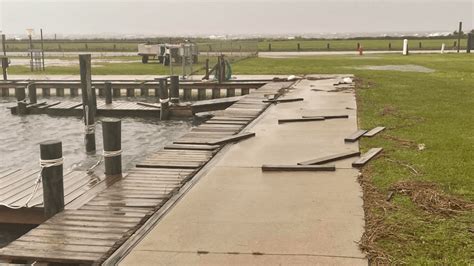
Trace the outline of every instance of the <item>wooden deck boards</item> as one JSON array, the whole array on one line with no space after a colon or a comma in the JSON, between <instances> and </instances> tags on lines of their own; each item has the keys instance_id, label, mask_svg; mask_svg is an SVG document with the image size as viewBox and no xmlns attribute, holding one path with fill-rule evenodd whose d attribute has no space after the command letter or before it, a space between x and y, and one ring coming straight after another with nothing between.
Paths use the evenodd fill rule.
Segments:
<instances>
[{"instance_id":1,"label":"wooden deck boards","mask_svg":"<svg viewBox=\"0 0 474 266\"><path fill-rule=\"evenodd\" d=\"M127 175L95 195L79 206L60 213L0 250L0 259L19 259L34 260L40 262L50 262L96 264L100 264L112 254L177 191L205 165L226 143L219 142L224 138L240 133L242 129L262 113L271 103L262 104L266 94L276 94L283 88L290 86L291 82L270 83L240 99L237 103L244 102L220 112L215 121L222 121L222 123L204 123L161 150L149 155L145 160L138 162L136 167L129 170ZM219 143L219 145L192 145L192 141L202 141ZM78 186L90 183L77 180L74 184Z\"/></svg>"}]
</instances>

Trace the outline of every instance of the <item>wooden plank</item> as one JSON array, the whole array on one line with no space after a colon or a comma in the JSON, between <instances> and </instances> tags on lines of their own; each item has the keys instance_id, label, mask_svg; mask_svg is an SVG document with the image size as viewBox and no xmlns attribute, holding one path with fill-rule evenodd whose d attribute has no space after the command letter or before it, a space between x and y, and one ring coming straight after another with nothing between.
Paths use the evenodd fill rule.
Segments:
<instances>
[{"instance_id":1,"label":"wooden plank","mask_svg":"<svg viewBox=\"0 0 474 266\"><path fill-rule=\"evenodd\" d=\"M264 103L284 103L289 102L302 101L305 99L303 98L287 98L285 99L266 100L263 100Z\"/></svg>"},{"instance_id":2,"label":"wooden plank","mask_svg":"<svg viewBox=\"0 0 474 266\"><path fill-rule=\"evenodd\" d=\"M91 264L96 261L100 259L102 255L98 253L72 252L68 251L46 250L41 250L21 248L8 248L8 246L0 250L0 257L4 259L21 259L32 260L36 261L40 258L49 262L70 263L78 263Z\"/></svg>"},{"instance_id":3,"label":"wooden plank","mask_svg":"<svg viewBox=\"0 0 474 266\"><path fill-rule=\"evenodd\" d=\"M336 170L334 165L273 165L265 164L263 165L262 166L262 171L334 171Z\"/></svg>"},{"instance_id":4,"label":"wooden plank","mask_svg":"<svg viewBox=\"0 0 474 266\"><path fill-rule=\"evenodd\" d=\"M357 131L353 133L344 139L345 142L354 142L356 141L361 137L368 131L366 130L357 130Z\"/></svg>"},{"instance_id":5,"label":"wooden plank","mask_svg":"<svg viewBox=\"0 0 474 266\"><path fill-rule=\"evenodd\" d=\"M302 118L307 118L318 117L322 117L326 119L334 119L345 118L349 118L349 115L320 115L318 116L302 116Z\"/></svg>"},{"instance_id":6,"label":"wooden plank","mask_svg":"<svg viewBox=\"0 0 474 266\"><path fill-rule=\"evenodd\" d=\"M353 152L355 151L349 151L351 152L347 152L326 156L302 162L299 162L298 165L315 165L322 164L335 161L353 157L361 155L359 151Z\"/></svg>"},{"instance_id":7,"label":"wooden plank","mask_svg":"<svg viewBox=\"0 0 474 266\"><path fill-rule=\"evenodd\" d=\"M246 139L252 137L256 136L256 134L252 132L245 132L247 133L243 133L220 139L216 141L212 141L207 143L210 145L220 145L232 142L234 142Z\"/></svg>"},{"instance_id":8,"label":"wooden plank","mask_svg":"<svg viewBox=\"0 0 474 266\"><path fill-rule=\"evenodd\" d=\"M138 102L135 104L143 106L148 107L154 108L161 109L161 105L154 104L143 102Z\"/></svg>"},{"instance_id":9,"label":"wooden plank","mask_svg":"<svg viewBox=\"0 0 474 266\"><path fill-rule=\"evenodd\" d=\"M372 148L366 153L361 156L362 157L352 163L352 166L355 167L361 167L365 165L367 163L374 157L381 152L382 152L383 149L381 148Z\"/></svg>"},{"instance_id":10,"label":"wooden plank","mask_svg":"<svg viewBox=\"0 0 474 266\"><path fill-rule=\"evenodd\" d=\"M369 131L364 134L364 137L372 137L384 130L385 130L385 127L384 127L378 126L380 127L376 127Z\"/></svg>"},{"instance_id":11,"label":"wooden plank","mask_svg":"<svg viewBox=\"0 0 474 266\"><path fill-rule=\"evenodd\" d=\"M301 122L321 121L323 121L326 119L324 117L313 117L309 118L304 118L286 119L279 119L278 122L280 124L284 123Z\"/></svg>"},{"instance_id":12,"label":"wooden plank","mask_svg":"<svg viewBox=\"0 0 474 266\"><path fill-rule=\"evenodd\" d=\"M170 144L164 147L165 150L171 150L214 150L220 147L217 145L195 145L177 144Z\"/></svg>"}]
</instances>

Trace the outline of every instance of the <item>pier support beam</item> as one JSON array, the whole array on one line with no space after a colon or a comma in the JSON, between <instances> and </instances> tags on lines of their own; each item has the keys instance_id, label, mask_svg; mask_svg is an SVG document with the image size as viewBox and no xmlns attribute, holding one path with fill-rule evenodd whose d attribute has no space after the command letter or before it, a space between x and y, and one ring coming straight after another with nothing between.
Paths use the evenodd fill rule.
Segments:
<instances>
[{"instance_id":1,"label":"pier support beam","mask_svg":"<svg viewBox=\"0 0 474 266\"><path fill-rule=\"evenodd\" d=\"M158 93L160 100L161 107L160 112L160 120L168 120L169 116L169 98L167 86L167 81L164 77L163 79L157 79L159 80L158 89Z\"/></svg>"},{"instance_id":2,"label":"pier support beam","mask_svg":"<svg viewBox=\"0 0 474 266\"><path fill-rule=\"evenodd\" d=\"M122 175L121 144L121 120L113 118L108 118L103 120L102 121L103 136L104 154L105 174L108 176Z\"/></svg>"},{"instance_id":3,"label":"pier support beam","mask_svg":"<svg viewBox=\"0 0 474 266\"><path fill-rule=\"evenodd\" d=\"M56 165L58 166L45 167L42 171L42 180L44 208L44 212L45 218L49 218L55 215L55 214L64 210L64 196L63 173L63 164ZM40 157L43 163L47 165L53 161L62 159L62 142L54 140L40 143Z\"/></svg>"},{"instance_id":4,"label":"pier support beam","mask_svg":"<svg viewBox=\"0 0 474 266\"><path fill-rule=\"evenodd\" d=\"M24 87L16 87L15 90L15 94L17 101L17 114L22 115L27 113L27 105L25 101L26 98L25 89Z\"/></svg>"},{"instance_id":5,"label":"pier support beam","mask_svg":"<svg viewBox=\"0 0 474 266\"><path fill-rule=\"evenodd\" d=\"M93 154L96 152L95 133L95 127L96 103L96 99L95 90L92 89L91 70L91 54L84 54L79 56L82 96L84 112L85 136L86 154Z\"/></svg>"},{"instance_id":6,"label":"pier support beam","mask_svg":"<svg viewBox=\"0 0 474 266\"><path fill-rule=\"evenodd\" d=\"M179 76L170 76L170 99L171 103L179 103Z\"/></svg>"},{"instance_id":7,"label":"pier support beam","mask_svg":"<svg viewBox=\"0 0 474 266\"><path fill-rule=\"evenodd\" d=\"M37 102L37 97L36 84L32 83L30 84L29 84L27 88L28 88L28 95L30 103L31 104L36 104Z\"/></svg>"},{"instance_id":8,"label":"pier support beam","mask_svg":"<svg viewBox=\"0 0 474 266\"><path fill-rule=\"evenodd\" d=\"M105 99L105 103L107 104L111 104L112 102L112 83L108 81L104 83Z\"/></svg>"}]
</instances>

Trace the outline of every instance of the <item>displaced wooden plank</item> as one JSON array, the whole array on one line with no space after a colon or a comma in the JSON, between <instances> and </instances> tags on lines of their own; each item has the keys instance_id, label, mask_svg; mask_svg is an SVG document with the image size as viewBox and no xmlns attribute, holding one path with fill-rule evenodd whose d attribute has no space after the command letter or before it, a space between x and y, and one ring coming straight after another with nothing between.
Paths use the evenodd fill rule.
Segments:
<instances>
[{"instance_id":1,"label":"displaced wooden plank","mask_svg":"<svg viewBox=\"0 0 474 266\"><path fill-rule=\"evenodd\" d=\"M315 165L322 164L335 161L353 157L357 156L361 156L359 151L349 151L351 152L347 152L326 156L315 159L302 162L298 163L298 165Z\"/></svg>"},{"instance_id":2,"label":"displaced wooden plank","mask_svg":"<svg viewBox=\"0 0 474 266\"><path fill-rule=\"evenodd\" d=\"M334 119L345 118L349 118L349 115L323 115L321 116L302 116L302 118L309 118L318 117L322 117L326 119Z\"/></svg>"},{"instance_id":3,"label":"displaced wooden plank","mask_svg":"<svg viewBox=\"0 0 474 266\"><path fill-rule=\"evenodd\" d=\"M154 104L143 102L138 102L135 104L143 106L148 107L154 108L161 109L161 105Z\"/></svg>"},{"instance_id":4,"label":"displaced wooden plank","mask_svg":"<svg viewBox=\"0 0 474 266\"><path fill-rule=\"evenodd\" d=\"M372 148L366 153L361 156L362 157L352 163L352 166L355 167L361 167L365 165L367 163L374 157L381 152L382 152L383 149L381 148Z\"/></svg>"},{"instance_id":5,"label":"displaced wooden plank","mask_svg":"<svg viewBox=\"0 0 474 266\"><path fill-rule=\"evenodd\" d=\"M378 126L380 127L376 127L369 131L364 134L365 137L372 137L384 130L385 130L385 127L384 127Z\"/></svg>"},{"instance_id":6,"label":"displaced wooden plank","mask_svg":"<svg viewBox=\"0 0 474 266\"><path fill-rule=\"evenodd\" d=\"M243 140L252 137L254 137L256 134L252 132L245 132L247 133L243 133L220 139L216 141L212 141L207 143L207 144L212 145L220 145L228 143Z\"/></svg>"},{"instance_id":7,"label":"displaced wooden plank","mask_svg":"<svg viewBox=\"0 0 474 266\"><path fill-rule=\"evenodd\" d=\"M301 122L321 121L323 121L326 119L324 117L313 117L309 118L303 118L285 119L279 119L278 122L280 124L284 123Z\"/></svg>"},{"instance_id":8,"label":"displaced wooden plank","mask_svg":"<svg viewBox=\"0 0 474 266\"><path fill-rule=\"evenodd\" d=\"M344 139L345 142L354 142L356 141L361 137L368 131L366 130L357 130L357 131L353 133Z\"/></svg>"},{"instance_id":9,"label":"displaced wooden plank","mask_svg":"<svg viewBox=\"0 0 474 266\"><path fill-rule=\"evenodd\" d=\"M335 165L273 165L265 164L263 165L262 166L262 171L334 171L336 170Z\"/></svg>"},{"instance_id":10,"label":"displaced wooden plank","mask_svg":"<svg viewBox=\"0 0 474 266\"><path fill-rule=\"evenodd\" d=\"M285 99L266 100L263 100L264 103L284 103L289 102L302 101L305 99L303 98L287 98Z\"/></svg>"},{"instance_id":11,"label":"displaced wooden plank","mask_svg":"<svg viewBox=\"0 0 474 266\"><path fill-rule=\"evenodd\" d=\"M195 145L177 144L170 144L164 147L165 150L207 150L211 151L216 149L220 147L217 145Z\"/></svg>"}]
</instances>

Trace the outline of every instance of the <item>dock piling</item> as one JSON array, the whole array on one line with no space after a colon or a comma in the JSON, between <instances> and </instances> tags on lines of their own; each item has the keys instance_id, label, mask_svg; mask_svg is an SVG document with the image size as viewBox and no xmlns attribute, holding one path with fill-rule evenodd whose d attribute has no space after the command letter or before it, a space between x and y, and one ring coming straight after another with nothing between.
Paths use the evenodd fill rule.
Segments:
<instances>
[{"instance_id":1,"label":"dock piling","mask_svg":"<svg viewBox=\"0 0 474 266\"><path fill-rule=\"evenodd\" d=\"M15 90L15 94L17 101L17 114L22 115L27 113L27 105L25 101L26 97L25 88L23 87L16 87Z\"/></svg>"},{"instance_id":2,"label":"dock piling","mask_svg":"<svg viewBox=\"0 0 474 266\"><path fill-rule=\"evenodd\" d=\"M41 164L44 168L42 170L43 195L44 209L44 214L46 218L49 218L55 215L55 214L64 210L64 193L63 176L62 153L62 141L53 140L40 143L40 152Z\"/></svg>"},{"instance_id":3,"label":"dock piling","mask_svg":"<svg viewBox=\"0 0 474 266\"><path fill-rule=\"evenodd\" d=\"M34 83L30 83L28 86L28 95L30 103L31 104L36 104L37 102L37 97L36 84Z\"/></svg>"},{"instance_id":4,"label":"dock piling","mask_svg":"<svg viewBox=\"0 0 474 266\"><path fill-rule=\"evenodd\" d=\"M161 109L160 110L160 120L167 120L169 117L169 97L167 87L167 82L166 78L161 78L163 79L159 79L158 94L160 98Z\"/></svg>"},{"instance_id":5,"label":"dock piling","mask_svg":"<svg viewBox=\"0 0 474 266\"><path fill-rule=\"evenodd\" d=\"M79 56L80 66L81 86L84 114L85 132L85 136L86 154L93 154L96 152L95 133L95 122L96 106L97 106L95 94L95 90L92 89L91 70L91 54L83 54Z\"/></svg>"},{"instance_id":6,"label":"dock piling","mask_svg":"<svg viewBox=\"0 0 474 266\"><path fill-rule=\"evenodd\" d=\"M112 83L110 81L106 81L104 85L105 85L104 89L105 93L105 103L107 104L111 104L112 102Z\"/></svg>"},{"instance_id":7,"label":"dock piling","mask_svg":"<svg viewBox=\"0 0 474 266\"><path fill-rule=\"evenodd\" d=\"M8 80L7 69L9 65L8 60L9 59L5 56L1 58L2 71L3 75L3 80Z\"/></svg>"},{"instance_id":8,"label":"dock piling","mask_svg":"<svg viewBox=\"0 0 474 266\"><path fill-rule=\"evenodd\" d=\"M179 76L175 75L171 76L170 77L170 99L171 103L179 103Z\"/></svg>"},{"instance_id":9,"label":"dock piling","mask_svg":"<svg viewBox=\"0 0 474 266\"><path fill-rule=\"evenodd\" d=\"M108 176L122 175L121 138L121 120L113 118L107 118L102 120L104 152L103 157L104 155L105 174Z\"/></svg>"}]
</instances>

